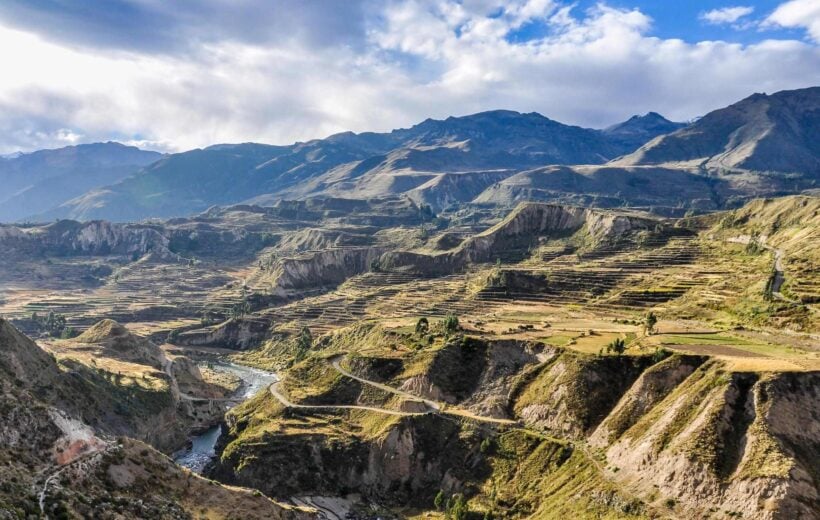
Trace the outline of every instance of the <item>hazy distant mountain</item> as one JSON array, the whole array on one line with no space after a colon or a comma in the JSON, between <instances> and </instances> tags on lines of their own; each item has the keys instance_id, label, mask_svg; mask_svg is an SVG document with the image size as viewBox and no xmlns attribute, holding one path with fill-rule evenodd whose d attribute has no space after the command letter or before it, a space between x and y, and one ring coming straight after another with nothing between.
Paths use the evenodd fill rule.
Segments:
<instances>
[{"instance_id":1,"label":"hazy distant mountain","mask_svg":"<svg viewBox=\"0 0 820 520\"><path fill-rule=\"evenodd\" d=\"M684 123L672 122L655 112L650 112L642 116L636 115L621 123L613 125L603 130L603 133L612 140L619 143L626 149L634 150L658 136L670 133L688 125Z\"/></svg>"},{"instance_id":2,"label":"hazy distant mountain","mask_svg":"<svg viewBox=\"0 0 820 520\"><path fill-rule=\"evenodd\" d=\"M384 133L345 133L290 146L271 146L255 144L220 145L169 156L121 182L88 192L44 214L43 218L66 217L81 219L104 218L118 221L184 215L204 210L212 205L249 201L266 204L281 198L300 198L321 194L357 198L374 197L409 192L430 183L452 186L461 182L435 183L440 175L479 173L483 175L470 178L471 189L461 190L455 185L455 196L447 199L453 201L469 199L499 177L546 164L600 164L636 149L636 138L624 139L628 131L610 133L561 124L535 113L526 114L500 110L441 120L427 120L410 128ZM648 125L643 131L650 138L656 135Z\"/></svg>"},{"instance_id":3,"label":"hazy distant mountain","mask_svg":"<svg viewBox=\"0 0 820 520\"><path fill-rule=\"evenodd\" d=\"M498 110L442 120L429 119L410 128L384 133L344 133L287 147L256 144L220 145L168 156L121 181L92 190L40 215L44 218L104 219L120 221L188 215L218 205L246 202L265 205L283 199L300 199L319 195L355 199L404 195L439 210L453 204L468 202L501 203L520 200L567 200L614 205L650 205L670 208L717 207L752 196L788 193L816 187L820 166L820 87L750 97L729 107L712 112L691 125L672 122L651 111L600 131L561 124L538 114ZM574 166L569 169L544 168L548 166Z\"/></svg>"},{"instance_id":4,"label":"hazy distant mountain","mask_svg":"<svg viewBox=\"0 0 820 520\"><path fill-rule=\"evenodd\" d=\"M820 86L806 89L779 92L771 95L755 94L728 107L711 112L690 126L652 140L633 153L615 162L619 165L645 165L678 164L710 170L741 170L763 172L795 173L810 179L820 179Z\"/></svg>"},{"instance_id":5,"label":"hazy distant mountain","mask_svg":"<svg viewBox=\"0 0 820 520\"><path fill-rule=\"evenodd\" d=\"M97 187L117 182L132 174L140 168L157 160L163 156L159 153L147 151L113 142L73 146L51 150L43 150L26 154L11 154L0 160L0 221L16 221L44 211Z\"/></svg>"}]
</instances>

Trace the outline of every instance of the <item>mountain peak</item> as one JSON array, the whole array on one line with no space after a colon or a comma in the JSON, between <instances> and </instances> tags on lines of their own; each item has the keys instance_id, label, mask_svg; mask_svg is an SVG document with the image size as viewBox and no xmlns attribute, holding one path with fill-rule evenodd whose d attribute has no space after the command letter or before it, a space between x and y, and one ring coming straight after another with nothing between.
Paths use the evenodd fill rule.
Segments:
<instances>
[{"instance_id":1,"label":"mountain peak","mask_svg":"<svg viewBox=\"0 0 820 520\"><path fill-rule=\"evenodd\" d=\"M606 136L621 143L627 149L634 150L658 136L673 132L685 126L685 124L670 121L657 112L651 111L643 115L634 115L625 121L616 124L606 128L601 132Z\"/></svg>"},{"instance_id":2,"label":"mountain peak","mask_svg":"<svg viewBox=\"0 0 820 520\"><path fill-rule=\"evenodd\" d=\"M770 95L756 93L732 105L709 113L690 125L660 139L649 142L632 154L616 162L621 165L652 165L676 163L697 164L708 169L723 169L807 174L811 177L820 175L820 127L816 115L820 110L820 86L803 89L778 92Z\"/></svg>"}]
</instances>

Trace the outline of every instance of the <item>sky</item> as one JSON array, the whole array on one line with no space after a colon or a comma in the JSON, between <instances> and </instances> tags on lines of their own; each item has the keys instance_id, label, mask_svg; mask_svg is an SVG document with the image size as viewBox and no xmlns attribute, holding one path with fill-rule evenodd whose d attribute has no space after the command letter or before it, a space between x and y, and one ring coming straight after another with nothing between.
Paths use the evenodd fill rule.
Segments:
<instances>
[{"instance_id":1,"label":"sky","mask_svg":"<svg viewBox=\"0 0 820 520\"><path fill-rule=\"evenodd\" d=\"M756 93L820 85L820 0L695 1L685 0L618 0L565 2L561 0L162 0L2 0L0 12L0 154L111 140L171 153L226 142L293 143L345 131L383 131L410 126L423 120L497 109L537 112L564 123L599 128L654 110L677 121L687 121Z\"/></svg>"}]
</instances>

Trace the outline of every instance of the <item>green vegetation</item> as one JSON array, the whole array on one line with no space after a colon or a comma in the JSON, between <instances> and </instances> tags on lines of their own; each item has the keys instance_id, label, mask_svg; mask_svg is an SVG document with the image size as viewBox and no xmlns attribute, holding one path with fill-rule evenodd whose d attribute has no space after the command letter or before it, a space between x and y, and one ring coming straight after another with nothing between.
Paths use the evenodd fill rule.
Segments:
<instances>
[{"instance_id":1,"label":"green vegetation","mask_svg":"<svg viewBox=\"0 0 820 520\"><path fill-rule=\"evenodd\" d=\"M421 317L417 322L415 328L415 333L421 335L427 334L429 330L429 320L425 317Z\"/></svg>"},{"instance_id":2,"label":"green vegetation","mask_svg":"<svg viewBox=\"0 0 820 520\"><path fill-rule=\"evenodd\" d=\"M645 316L644 323L644 327L647 335L651 335L653 333L658 320L654 312L650 312Z\"/></svg>"},{"instance_id":3,"label":"green vegetation","mask_svg":"<svg viewBox=\"0 0 820 520\"><path fill-rule=\"evenodd\" d=\"M448 314L444 320L443 324L444 328L445 335L449 336L457 332L460 329L458 317L453 314Z\"/></svg>"},{"instance_id":4,"label":"green vegetation","mask_svg":"<svg viewBox=\"0 0 820 520\"><path fill-rule=\"evenodd\" d=\"M31 320L37 328L53 337L64 338L64 339L74 337L76 334L73 328L67 327L67 319L65 315L49 311L45 317L40 316L35 312L32 313Z\"/></svg>"},{"instance_id":5,"label":"green vegetation","mask_svg":"<svg viewBox=\"0 0 820 520\"><path fill-rule=\"evenodd\" d=\"M609 343L606 348L607 353L611 352L617 355L623 354L626 349L626 343L624 339L620 338L616 338L616 339Z\"/></svg>"}]
</instances>

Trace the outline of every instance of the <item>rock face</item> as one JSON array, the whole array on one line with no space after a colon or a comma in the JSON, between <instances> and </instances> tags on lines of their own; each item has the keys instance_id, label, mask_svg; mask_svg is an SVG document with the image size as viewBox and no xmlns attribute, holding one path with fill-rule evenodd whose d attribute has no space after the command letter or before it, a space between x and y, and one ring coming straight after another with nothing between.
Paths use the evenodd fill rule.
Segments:
<instances>
[{"instance_id":1,"label":"rock face","mask_svg":"<svg viewBox=\"0 0 820 520\"><path fill-rule=\"evenodd\" d=\"M260 345L267 337L269 330L269 323L261 319L254 319L234 318L212 327L183 332L176 342L181 345L199 346L204 345L241 350L246 350Z\"/></svg>"},{"instance_id":2,"label":"rock face","mask_svg":"<svg viewBox=\"0 0 820 520\"><path fill-rule=\"evenodd\" d=\"M638 420L655 406L705 362L706 358L695 356L686 356L676 355L658 363L643 372L610 413L589 438L590 444L597 447L604 447L619 437Z\"/></svg>"},{"instance_id":3,"label":"rock face","mask_svg":"<svg viewBox=\"0 0 820 520\"><path fill-rule=\"evenodd\" d=\"M583 356L567 351L556 357L542 368L540 372L520 394L514 404L515 414L531 426L553 432L564 437L582 439L590 435L612 410L620 398L652 362L647 358L621 356L593 357Z\"/></svg>"},{"instance_id":4,"label":"rock face","mask_svg":"<svg viewBox=\"0 0 820 520\"><path fill-rule=\"evenodd\" d=\"M799 518L804 519L815 518L820 511L817 488L818 450L818 375L811 373L789 373L759 378L756 374L725 374L712 362L699 369L611 445L607 452L609 462L620 469L617 478L634 481L646 489L657 487L663 493L674 496L688 508L706 510L718 503L722 511L747 518L774 519Z\"/></svg>"},{"instance_id":5,"label":"rock face","mask_svg":"<svg viewBox=\"0 0 820 520\"><path fill-rule=\"evenodd\" d=\"M682 163L710 170L748 170L762 172L797 173L808 179L817 180L820 172L820 86L805 89L779 92L771 95L755 94L728 107L711 112L688 127L652 140L633 153L612 163L618 165L640 165Z\"/></svg>"},{"instance_id":6,"label":"rock face","mask_svg":"<svg viewBox=\"0 0 820 520\"><path fill-rule=\"evenodd\" d=\"M169 240L158 231L150 226L113 224L105 221L94 221L83 223L72 221L59 221L50 225L22 228L0 227L0 246L5 251L22 255L38 257L47 254L53 256L85 256L114 255L142 256L150 252L162 258L177 258L168 248Z\"/></svg>"},{"instance_id":7,"label":"rock face","mask_svg":"<svg viewBox=\"0 0 820 520\"><path fill-rule=\"evenodd\" d=\"M351 276L368 272L371 268L371 264L380 257L385 249L376 247L358 248L348 248L328 249L291 258L284 258L277 261L269 274L271 281L270 294L281 297L287 297L303 289L325 287L338 285Z\"/></svg>"},{"instance_id":8,"label":"rock face","mask_svg":"<svg viewBox=\"0 0 820 520\"><path fill-rule=\"evenodd\" d=\"M576 477L591 487L583 494L602 507L640 516L648 505L654 510L666 508L672 516L703 517L714 514L763 520L816 518L819 512L818 485L820 442L819 375L812 372L768 374L732 372L718 359L659 352L652 355L593 355L531 343L460 338L432 351L404 358L350 356L350 369L360 377L380 382L481 415L518 420L551 438L568 440L546 445L533 445L534 435L511 446L513 432L494 433L486 443L481 433L492 428L477 428L470 421L434 415L399 417L364 411L311 411L283 407L273 396L263 395L231 412L214 476L281 495L356 492L388 504L427 504L438 489L478 496L477 503L487 500L487 482L514 482L504 467L528 475L526 486L511 492L511 501L496 503L512 511L533 492L536 505L580 500L577 490L569 497L543 485L555 482L558 489ZM302 403L359 403L367 385L342 381L326 362L318 358L297 368L302 390L328 387L319 397L308 395ZM368 335L355 334L337 341L366 342L365 350L379 344L375 329ZM588 443L606 454L606 461L592 463L586 451L568 448ZM368 404L380 406L376 394L369 393ZM387 335L383 339L390 345L400 337Z\"/></svg>"},{"instance_id":9,"label":"rock face","mask_svg":"<svg viewBox=\"0 0 820 520\"><path fill-rule=\"evenodd\" d=\"M658 221L650 217L636 214L620 213L569 206L535 203L521 203L501 222L489 229L464 241L456 250L432 255L412 252L389 252L382 256L381 263L385 268L412 270L433 274L441 274L455 271L470 263L490 262L512 250L525 250L543 237L558 238L570 235L584 229L594 242L617 239L626 233L654 228Z\"/></svg>"}]
</instances>

